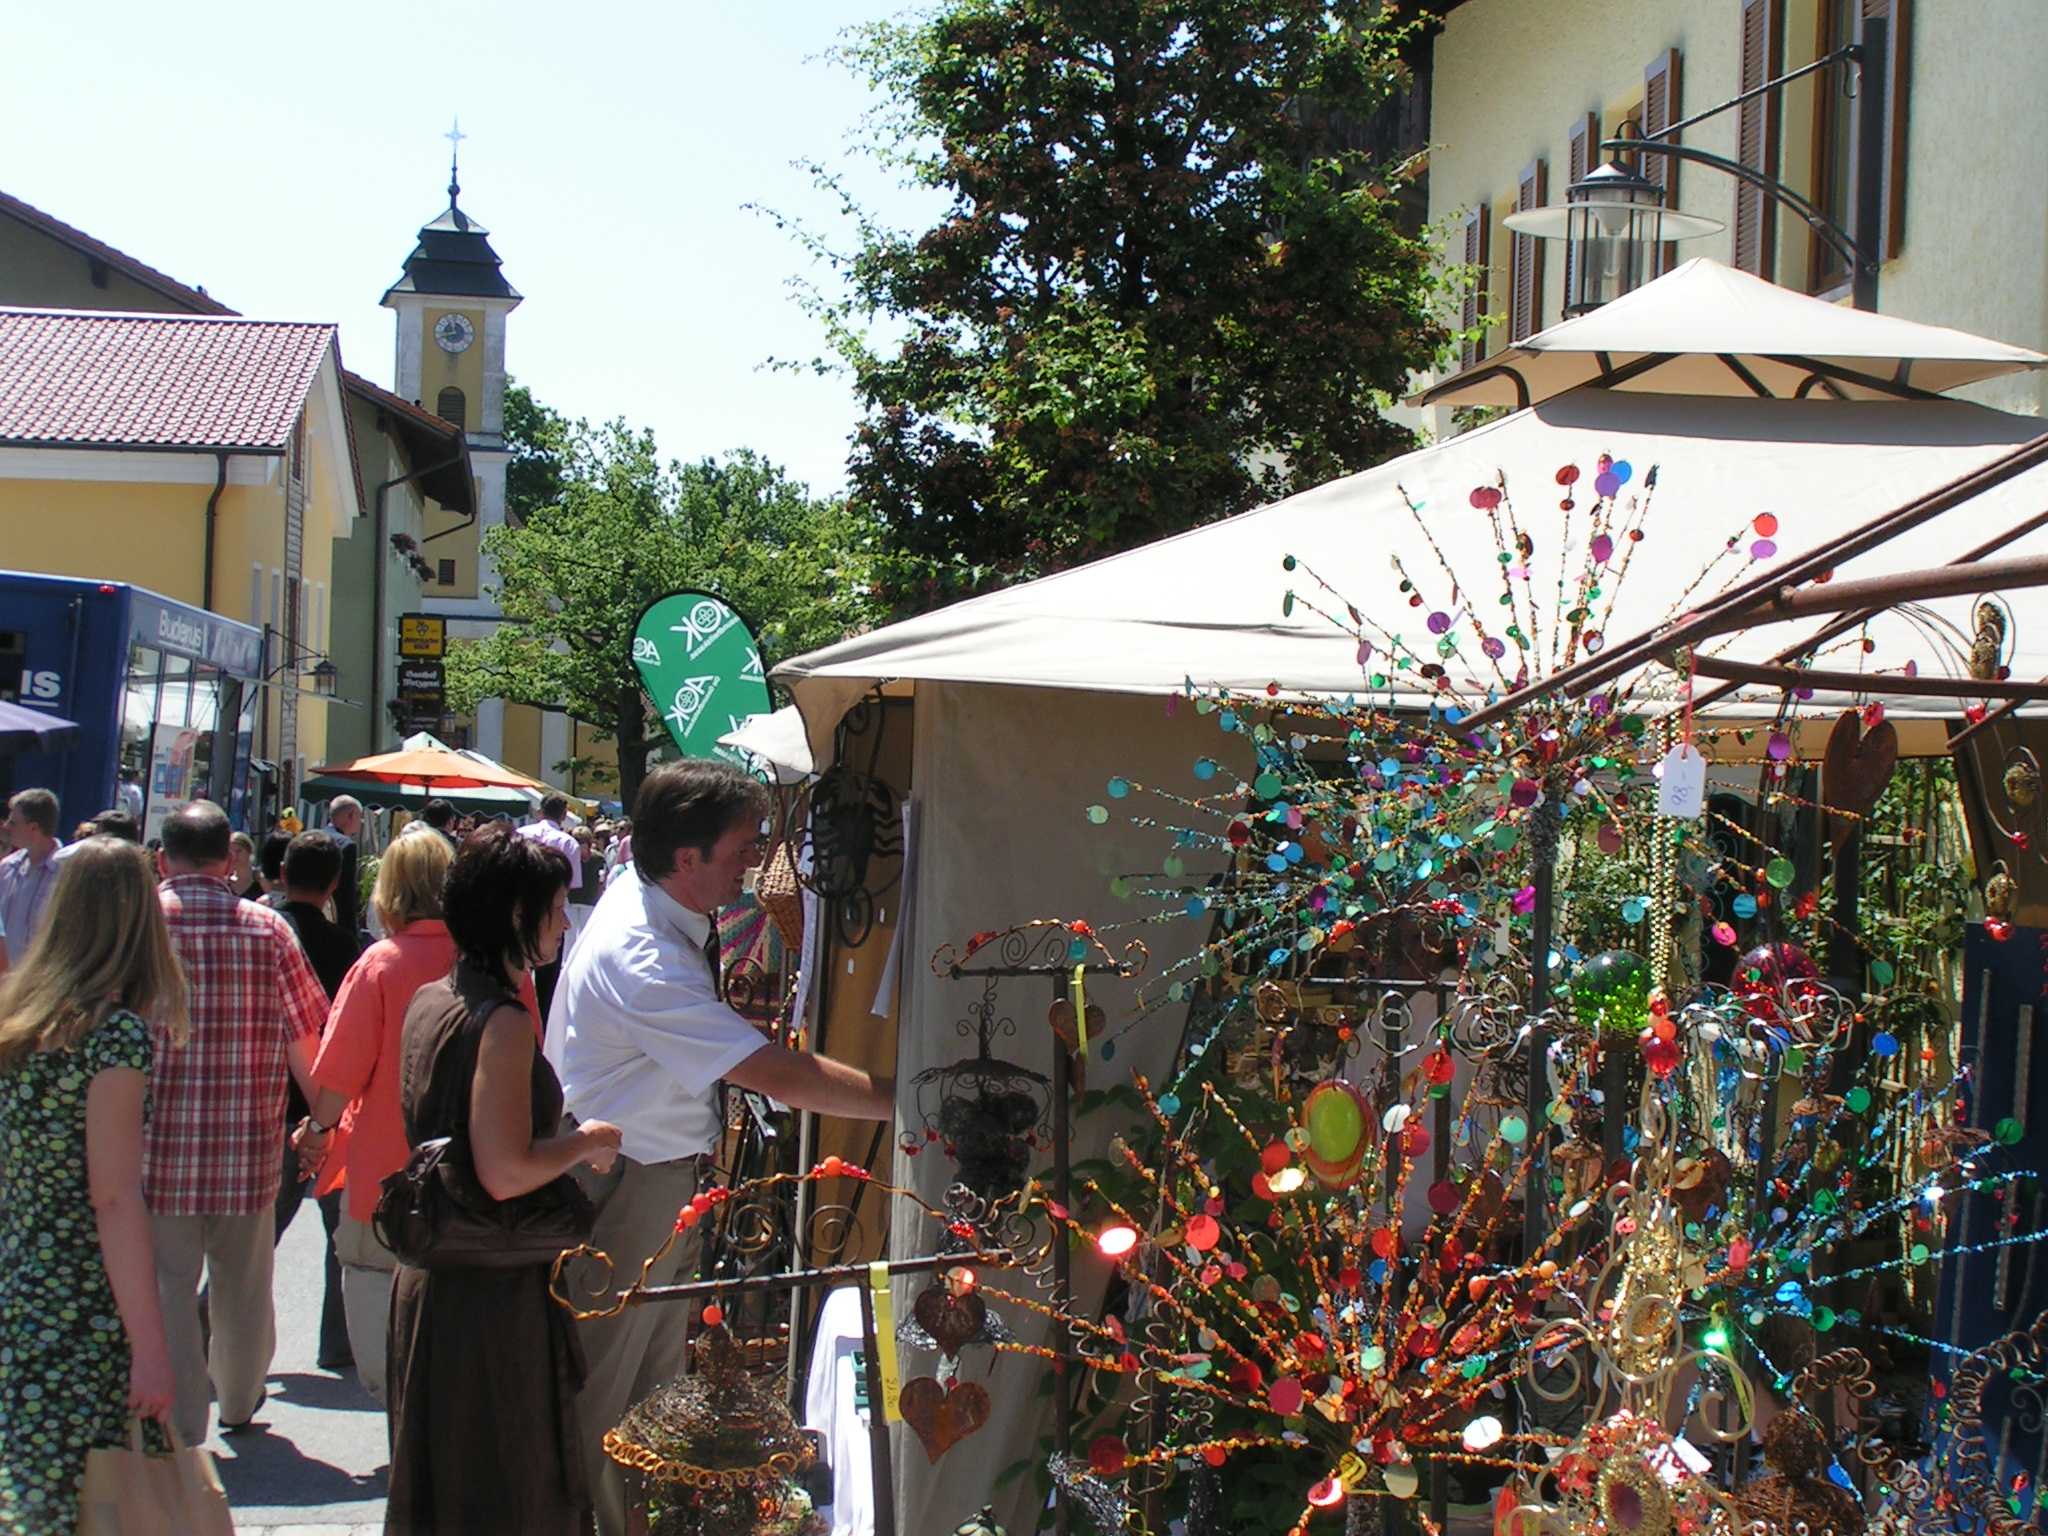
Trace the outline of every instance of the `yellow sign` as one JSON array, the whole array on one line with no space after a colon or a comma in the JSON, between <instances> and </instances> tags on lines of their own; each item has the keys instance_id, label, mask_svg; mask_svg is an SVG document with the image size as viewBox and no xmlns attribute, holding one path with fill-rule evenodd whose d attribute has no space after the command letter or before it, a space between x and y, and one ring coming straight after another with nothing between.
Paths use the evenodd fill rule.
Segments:
<instances>
[{"instance_id":1,"label":"yellow sign","mask_svg":"<svg viewBox=\"0 0 2048 1536\"><path fill-rule=\"evenodd\" d=\"M886 1262L874 1262L869 1265L869 1282L872 1295L879 1374L881 1381L881 1403L871 1406L871 1412L879 1412L885 1422L899 1422L902 1416L898 1401L902 1387L889 1271Z\"/></svg>"},{"instance_id":2,"label":"yellow sign","mask_svg":"<svg viewBox=\"0 0 2048 1536\"><path fill-rule=\"evenodd\" d=\"M399 655L410 658L440 659L446 655L446 621L443 616L405 615L400 618Z\"/></svg>"}]
</instances>

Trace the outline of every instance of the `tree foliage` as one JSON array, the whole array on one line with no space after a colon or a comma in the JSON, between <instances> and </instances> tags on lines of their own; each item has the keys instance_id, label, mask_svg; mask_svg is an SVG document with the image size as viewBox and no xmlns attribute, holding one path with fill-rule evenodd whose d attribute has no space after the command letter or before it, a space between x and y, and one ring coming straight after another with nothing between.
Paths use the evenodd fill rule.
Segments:
<instances>
[{"instance_id":1,"label":"tree foliage","mask_svg":"<svg viewBox=\"0 0 2048 1536\"><path fill-rule=\"evenodd\" d=\"M503 433L510 456L506 471L506 508L509 522L522 523L535 510L553 504L562 494L564 464L575 425L548 406L536 400L526 386L508 378L503 409Z\"/></svg>"},{"instance_id":2,"label":"tree foliage","mask_svg":"<svg viewBox=\"0 0 2048 1536\"><path fill-rule=\"evenodd\" d=\"M918 182L951 194L947 213L921 234L888 231L858 213L860 249L840 260L845 292L815 301L864 408L848 463L853 500L886 528L886 595L903 608L1131 546L1372 465L1413 442L1381 409L1443 345L1444 279L1424 242L1401 229L1392 192L1361 128L1405 78L1399 50L1412 33L1380 0L951 0L927 18L860 29L845 56L891 103L878 125L883 154ZM881 316L894 340L873 344L867 326Z\"/></svg>"},{"instance_id":3,"label":"tree foliage","mask_svg":"<svg viewBox=\"0 0 2048 1536\"><path fill-rule=\"evenodd\" d=\"M570 714L596 725L618 745L621 796L630 804L652 756L668 739L645 699L631 659L632 628L647 604L678 589L702 589L721 595L755 625L767 663L830 643L871 622L868 533L841 501L816 498L773 465L748 450L690 464L661 461L652 434L616 420L598 427L565 423L541 406L527 419L560 423L560 432L537 446L557 455L558 492L552 501L526 507L522 521L487 533L482 548L496 569L495 597L507 620L479 643L451 648L446 671L451 708L467 710L491 696Z\"/></svg>"}]
</instances>

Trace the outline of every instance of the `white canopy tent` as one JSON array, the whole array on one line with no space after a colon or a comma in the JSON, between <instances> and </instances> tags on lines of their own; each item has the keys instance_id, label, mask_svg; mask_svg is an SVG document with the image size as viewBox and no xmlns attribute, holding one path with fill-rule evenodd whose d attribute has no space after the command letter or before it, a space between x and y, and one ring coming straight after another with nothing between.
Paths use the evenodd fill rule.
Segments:
<instances>
[{"instance_id":1,"label":"white canopy tent","mask_svg":"<svg viewBox=\"0 0 2048 1536\"><path fill-rule=\"evenodd\" d=\"M1636 392L1793 398L1811 394L1850 399L1897 398L1948 390L2048 362L2040 352L1946 328L1817 301L1706 257L1689 260L1661 278L1586 314L1554 325L1417 395L1420 404L1526 406L1588 384Z\"/></svg>"},{"instance_id":2,"label":"white canopy tent","mask_svg":"<svg viewBox=\"0 0 2048 1536\"><path fill-rule=\"evenodd\" d=\"M1989 463L2040 432L2040 422L1961 402L1837 402L1688 397L1581 389L1361 474L1119 556L918 617L786 663L775 674L792 688L822 762L839 713L876 682L967 682L1154 695L1195 687L1344 696L1364 689L1355 640L1303 606L1281 613L1289 589L1328 604L1305 573L1282 569L1291 554L1383 627L1427 642L1422 612L1411 613L1391 561L1396 556L1434 606L1454 607L1435 549L1472 585L1496 580L1488 517L1469 503L1472 490L1502 477L1535 547L1533 587L1549 597L1564 523L1554 472L1567 463L1581 467L1580 509L1601 454L1632 465L1631 493L1657 475L1643 541L1605 627L1611 641L1636 635L1669 618L1690 580L1721 557L1694 602L1761 568L1747 556L1756 515L1776 515L1778 562L1818 547L1872 516ZM1942 564L2048 507L2048 472L2024 475L1843 567L1843 576L1874 576ZM1870 694L1904 717L1960 714L1946 701L1886 695L1882 673L1914 661L1922 672L1942 667L1928 634L1967 635L1972 599L1958 596L1887 614L1870 624L1871 652L1827 665L1871 674ZM1809 621L1760 625L1714 646L1735 660L1762 661L1817 627ZM2021 623L2010 665L2020 678L2048 674L2048 632ZM1432 696L1412 672L1397 674L1393 702L1422 708ZM2048 531L2035 531L2000 551L2001 557L2048 553Z\"/></svg>"},{"instance_id":3,"label":"white canopy tent","mask_svg":"<svg viewBox=\"0 0 2048 1536\"><path fill-rule=\"evenodd\" d=\"M1343 613L1303 570L1282 568L1290 554L1381 626L1426 644L1426 613L1455 603L1437 551L1474 587L1499 592L1493 534L1471 491L1504 482L1535 545L1533 585L1549 610L1565 520L1555 473L1566 463L1581 468L1574 539L1581 548L1594 468L1603 454L1633 467L1622 497L1655 491L1632 567L1605 630L1618 643L2006 453L2040 433L2040 422L1950 400L1737 397L1711 378L1736 376L1716 361L1696 394L1656 393L1651 370L1632 389L1574 388L1452 440L1272 505L1090 565L920 616L782 664L773 675L794 691L818 766L830 766L834 726L849 706L876 686L915 698L914 792L920 802L920 862L907 942L919 962L945 941L1042 917L1086 918L1100 927L1139 914L1107 894L1111 874L1158 867L1167 834L1085 817L1112 775L1195 795L1198 756L1241 770L1244 742L1169 697L1195 688L1339 697L1366 692L1355 639L1301 605L1282 612L1289 589ZM1721 317L1694 316L1693 337L1770 338L1743 327L1803 316L1815 354L1880 367L1871 325L1928 349L1924 360L1893 356L1882 371L1948 383L2045 361L2038 355L1770 292L1749 312L1745 277ZM979 1437L932 1468L914 1453L897 1459L898 1508L904 1529L945 1529L986 1500L993 1472L1032 1449L1050 1413L1017 1379L992 1388L994 1415ZM2048 510L2048 469L2019 476L1842 568L1843 577L1873 576L1947 563ZM1944 646L1967 634L1971 598L1959 597L1888 612L1869 626L1870 653L1828 655L1825 666L1870 674L1870 693L1902 717L1959 715L1952 702L1885 694L1884 669L1958 670ZM971 988L911 962L899 1006L899 1082L957 1055ZM1159 1080L1177 1046L1170 1012L1131 1032L1092 1084L1139 1069ZM1002 1001L1019 1026L1014 1059L1044 1069L1051 1053L1036 992L1019 983ZM1712 643L1724 655L1760 662L1819 627L1811 620L1758 626ZM1194 950L1205 934L1194 922L1144 927L1154 977ZM2021 620L2008 658L2014 678L2048 675L2048 634ZM936 1200L948 1172L942 1159L897 1157L895 1179ZM1013 1530L1033 1526L1029 1478L998 1491L996 1513ZM1077 1122L1074 1157L1098 1155L1114 1127L1101 1116ZM1677 330L1614 342L1616 355L1640 356L1684 340ZM1396 673L1391 702L1419 709L1433 697L1410 673ZM1655 284L1698 293L1716 273L1695 262ZM1117 1030L1133 988L1089 984ZM1753 562L1754 518L1778 518L1773 559ZM1075 1264L1078 1300L1099 1296L1103 1273L1083 1254ZM2047 527L1999 549L1999 557L2048 553ZM1419 611L1398 588L1396 557L1426 595ZM1044 1342L1037 1318L1007 1315L1026 1342ZM1687 583L1718 557L1714 572L1688 596ZM1627 319L1623 300L1592 317ZM1760 712L1776 707L1771 692L1751 695ZM1669 675L1648 682L1670 698ZM918 1232L900 1212L896 1232Z\"/></svg>"}]
</instances>

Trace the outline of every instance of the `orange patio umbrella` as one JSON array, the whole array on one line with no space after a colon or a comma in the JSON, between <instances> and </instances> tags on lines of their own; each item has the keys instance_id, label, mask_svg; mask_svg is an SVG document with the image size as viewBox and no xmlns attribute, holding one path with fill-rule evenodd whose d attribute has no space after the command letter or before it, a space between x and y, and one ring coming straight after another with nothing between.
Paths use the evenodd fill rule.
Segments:
<instances>
[{"instance_id":1,"label":"orange patio umbrella","mask_svg":"<svg viewBox=\"0 0 2048 1536\"><path fill-rule=\"evenodd\" d=\"M367 756L315 769L316 775L376 784L411 784L447 788L476 788L545 789L537 781L509 769L491 767L452 751L429 749L410 749Z\"/></svg>"}]
</instances>

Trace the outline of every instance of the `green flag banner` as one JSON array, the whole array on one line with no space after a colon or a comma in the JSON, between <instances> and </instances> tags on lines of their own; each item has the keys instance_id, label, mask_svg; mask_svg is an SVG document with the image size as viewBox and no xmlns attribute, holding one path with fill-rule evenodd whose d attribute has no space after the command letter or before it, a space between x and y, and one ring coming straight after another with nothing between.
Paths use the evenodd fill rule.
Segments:
<instances>
[{"instance_id":1,"label":"green flag banner","mask_svg":"<svg viewBox=\"0 0 2048 1536\"><path fill-rule=\"evenodd\" d=\"M686 591L659 598L643 611L634 630L632 655L643 686L680 751L687 757L718 758L752 769L746 752L717 742L752 715L769 712L771 703L758 644L750 626L723 600L706 592Z\"/></svg>"}]
</instances>

